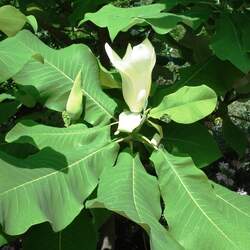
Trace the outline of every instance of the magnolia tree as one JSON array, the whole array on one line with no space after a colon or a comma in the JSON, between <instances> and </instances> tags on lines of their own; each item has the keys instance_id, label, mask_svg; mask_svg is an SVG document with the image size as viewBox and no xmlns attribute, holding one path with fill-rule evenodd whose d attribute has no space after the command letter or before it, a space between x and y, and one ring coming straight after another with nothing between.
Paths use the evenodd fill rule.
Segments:
<instances>
[{"instance_id":1,"label":"magnolia tree","mask_svg":"<svg viewBox=\"0 0 250 250\"><path fill-rule=\"evenodd\" d=\"M247 146L247 136L231 121L228 111L228 105L236 100L247 100L249 93L250 48L248 40L250 15L246 1L206 1L170 0L141 2L141 6L136 6L136 1L66 1L66 9L56 1L51 0L43 3L36 1L19 1L11 6L0 0L0 29L1 33L0 50L0 136L0 246L21 238L23 250L56 249L72 250L77 249L95 250L100 242L98 230L111 217L118 214L139 225L148 236L148 242L152 250L180 249L201 250L248 250L250 245L250 199L212 181L206 175L203 169L224 156L225 150L215 141L214 132L209 125L220 120L224 145L239 157L244 157ZM146 240L144 249L148 249Z\"/></svg>"}]
</instances>

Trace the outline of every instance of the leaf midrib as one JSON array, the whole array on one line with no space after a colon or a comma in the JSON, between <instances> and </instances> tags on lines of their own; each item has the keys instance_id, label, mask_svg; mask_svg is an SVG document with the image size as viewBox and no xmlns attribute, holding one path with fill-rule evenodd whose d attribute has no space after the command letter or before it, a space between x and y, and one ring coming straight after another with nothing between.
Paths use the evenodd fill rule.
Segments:
<instances>
[{"instance_id":1,"label":"leaf midrib","mask_svg":"<svg viewBox=\"0 0 250 250\"><path fill-rule=\"evenodd\" d=\"M157 107L153 109L152 109L151 113L155 114L154 115L159 113L172 111L176 109L180 109L187 106L191 106L195 104L199 104L207 101L210 100L217 99L214 97L212 98L208 98L199 100L186 103L181 103L183 104L173 106L165 107L162 108L157 111L154 110L158 108ZM165 101L166 103L169 101Z\"/></svg>"},{"instance_id":2,"label":"leaf midrib","mask_svg":"<svg viewBox=\"0 0 250 250\"><path fill-rule=\"evenodd\" d=\"M224 200L222 201L226 203L234 209L237 210L237 211L245 216L250 218L250 215L245 212L239 208L228 201L218 194L216 192L216 195L219 199Z\"/></svg>"},{"instance_id":3,"label":"leaf midrib","mask_svg":"<svg viewBox=\"0 0 250 250\"><path fill-rule=\"evenodd\" d=\"M188 189L182 180L178 173L174 168L171 163L167 158L162 150L160 150L160 151L164 158L171 168L173 172L174 172L176 176L179 180L182 185L193 202L197 207L200 211L205 217L223 236L225 238L235 247L237 247L234 243L223 231L206 213L200 206L192 195L192 194Z\"/></svg>"},{"instance_id":4,"label":"leaf midrib","mask_svg":"<svg viewBox=\"0 0 250 250\"><path fill-rule=\"evenodd\" d=\"M141 218L139 206L137 206L135 191L135 166L136 168L135 164L135 160L133 157L132 162L132 187L133 199L133 203L139 219L141 223L143 222L142 218Z\"/></svg>"}]
</instances>

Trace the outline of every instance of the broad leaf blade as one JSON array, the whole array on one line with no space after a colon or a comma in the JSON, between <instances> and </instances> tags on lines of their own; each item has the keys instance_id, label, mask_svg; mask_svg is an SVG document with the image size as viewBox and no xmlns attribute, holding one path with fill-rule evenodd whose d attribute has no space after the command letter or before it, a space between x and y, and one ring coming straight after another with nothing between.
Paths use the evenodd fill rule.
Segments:
<instances>
[{"instance_id":1,"label":"broad leaf blade","mask_svg":"<svg viewBox=\"0 0 250 250\"><path fill-rule=\"evenodd\" d=\"M235 225L236 225L240 228L244 228L249 231L250 229L250 209L249 211L250 203L250 197L247 195L241 195L213 182L212 183L213 187L221 207L223 207L223 214L228 220L232 220L234 224Z\"/></svg>"},{"instance_id":2,"label":"broad leaf blade","mask_svg":"<svg viewBox=\"0 0 250 250\"><path fill-rule=\"evenodd\" d=\"M55 128L47 126L43 126L39 127L40 134L34 134L31 126L30 133L27 131L24 136L20 133L20 143L27 140L43 150L38 153L33 155L23 160L15 158L0 152L1 157L0 172L0 222L5 232L9 234L19 234L24 232L32 225L47 221L51 223L54 230L57 231L61 230L68 225L83 208L83 202L91 193L95 188L98 182L99 174L108 166L112 166L115 160L118 149L118 143L112 142L109 136L110 130L110 126L89 129L79 124L68 128ZM17 131L15 137L18 138Z\"/></svg>"},{"instance_id":3,"label":"broad leaf blade","mask_svg":"<svg viewBox=\"0 0 250 250\"><path fill-rule=\"evenodd\" d=\"M11 36L15 35L18 31L22 29L27 20L26 16L19 11L19 10L14 7L10 5L6 5L1 7L0 8L0 31L4 32L6 35Z\"/></svg>"},{"instance_id":4,"label":"broad leaf blade","mask_svg":"<svg viewBox=\"0 0 250 250\"><path fill-rule=\"evenodd\" d=\"M84 19L79 23L81 24L87 21L90 21L102 28L107 27L112 41L120 31L126 31L130 28L135 25L143 25L147 24L151 26L157 33L161 34L165 34L171 31L179 22L183 22L188 25L192 27L194 21L198 21L198 18L194 18L182 15L178 15L170 13L161 13L166 7L162 4L155 4L142 6L138 7L124 8L116 7L110 4L106 5L98 11L94 13L87 13Z\"/></svg>"},{"instance_id":5,"label":"broad leaf blade","mask_svg":"<svg viewBox=\"0 0 250 250\"><path fill-rule=\"evenodd\" d=\"M235 22L232 17L227 14L223 14L217 22L216 27L216 32L211 43L211 47L217 57L218 57L222 60L228 60L243 72L246 73L250 70L250 55L246 51L242 42L241 37L242 36L240 32L239 27L237 27Z\"/></svg>"},{"instance_id":6,"label":"broad leaf blade","mask_svg":"<svg viewBox=\"0 0 250 250\"><path fill-rule=\"evenodd\" d=\"M231 148L237 152L240 157L243 157L245 154L247 148L248 142L247 135L238 127L234 124L228 116L224 116L223 118L222 131L223 136L226 142Z\"/></svg>"},{"instance_id":7,"label":"broad leaf blade","mask_svg":"<svg viewBox=\"0 0 250 250\"><path fill-rule=\"evenodd\" d=\"M175 249L182 249L172 238L167 231L158 221L161 214L159 191L157 181L155 178L147 174L140 161L138 155L134 157L129 152L122 152L119 156L116 166L112 168L108 168L103 172L98 189L97 199L88 202L86 206L95 207L104 207L120 214L132 220L140 225L149 233L152 250L164 250L168 248Z\"/></svg>"},{"instance_id":8,"label":"broad leaf blade","mask_svg":"<svg viewBox=\"0 0 250 250\"><path fill-rule=\"evenodd\" d=\"M200 170L196 168L191 159L187 157L177 157L170 154L163 149L160 149L152 154L152 161L154 162L158 177L162 196L166 206L164 215L169 223L170 231L175 238L182 244L185 249L202 249L206 250L211 249L217 250L238 249L247 249L250 243L250 232L243 227L238 227L238 224L234 224L234 220L228 220L224 215L224 208L222 207L206 176Z\"/></svg>"},{"instance_id":9,"label":"broad leaf blade","mask_svg":"<svg viewBox=\"0 0 250 250\"><path fill-rule=\"evenodd\" d=\"M21 43L25 50L29 50L33 55L38 54L43 57L44 63L34 59L27 63L18 74L13 77L16 82L22 85L35 87L40 92L40 101L49 108L57 111L61 111L65 110L68 97L74 81L78 73L81 71L82 86L82 90L86 98L85 115L85 120L94 125L101 124L106 124L112 118L117 104L103 92L100 85L99 76L99 69L96 59L87 46L78 44L79 45L72 45L66 48L59 50L51 49L31 33L27 31L21 31L13 38L17 43Z\"/></svg>"},{"instance_id":10,"label":"broad leaf blade","mask_svg":"<svg viewBox=\"0 0 250 250\"><path fill-rule=\"evenodd\" d=\"M1 124L8 121L9 118L15 114L20 106L20 104L19 102L15 100L13 100L9 101L0 103L0 124Z\"/></svg>"},{"instance_id":11,"label":"broad leaf blade","mask_svg":"<svg viewBox=\"0 0 250 250\"><path fill-rule=\"evenodd\" d=\"M4 235L0 232L0 247L6 244L7 244L7 240Z\"/></svg>"},{"instance_id":12,"label":"broad leaf blade","mask_svg":"<svg viewBox=\"0 0 250 250\"><path fill-rule=\"evenodd\" d=\"M131 27L136 24L144 22L143 18L157 15L164 9L164 5L160 4L145 6L129 8L124 8L116 7L110 4L108 4L95 13L87 13L84 19L79 23L81 24L87 21L90 21L102 28L107 27L112 41L120 31L127 31Z\"/></svg>"},{"instance_id":13,"label":"broad leaf blade","mask_svg":"<svg viewBox=\"0 0 250 250\"><path fill-rule=\"evenodd\" d=\"M211 135L206 127L198 123L187 125L178 124L174 123L167 124L165 129L166 133L164 143L167 147L170 153L178 156L179 155L187 154L191 156L196 166L200 168L207 166L222 156L222 155L218 146L212 135Z\"/></svg>"},{"instance_id":14,"label":"broad leaf blade","mask_svg":"<svg viewBox=\"0 0 250 250\"><path fill-rule=\"evenodd\" d=\"M180 70L180 80L176 84L178 87L187 85L190 86L195 86L199 85L204 84L208 86L218 93L218 94L223 95L229 90L230 90L238 79L243 76L243 73L232 65L231 63L226 61L222 61L217 58L213 56L211 57L203 63L184 68ZM227 72L227 74L222 74L223 71Z\"/></svg>"},{"instance_id":15,"label":"broad leaf blade","mask_svg":"<svg viewBox=\"0 0 250 250\"><path fill-rule=\"evenodd\" d=\"M19 42L14 38L9 38L2 41L0 43L0 59L1 57L0 64L0 82L2 82L8 79L19 72L25 64L26 63L30 60L33 54L34 53L27 48L20 42Z\"/></svg>"},{"instance_id":16,"label":"broad leaf blade","mask_svg":"<svg viewBox=\"0 0 250 250\"><path fill-rule=\"evenodd\" d=\"M181 88L174 93L171 94L164 97L161 103L150 111L149 116L158 119L166 115L172 120L178 123L182 123L186 124L195 122L205 117L211 113L215 109L217 101L217 97L215 92L211 89L205 85L195 87L191 87L185 86Z\"/></svg>"}]
</instances>

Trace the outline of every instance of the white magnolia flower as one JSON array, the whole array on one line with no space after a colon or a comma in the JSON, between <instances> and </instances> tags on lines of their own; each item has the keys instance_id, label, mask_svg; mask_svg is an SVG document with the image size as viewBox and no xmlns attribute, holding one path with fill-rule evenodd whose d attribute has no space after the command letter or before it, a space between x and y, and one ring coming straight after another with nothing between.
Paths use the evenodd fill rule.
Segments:
<instances>
[{"instance_id":1,"label":"white magnolia flower","mask_svg":"<svg viewBox=\"0 0 250 250\"><path fill-rule=\"evenodd\" d=\"M119 72L122 78L122 88L123 96L131 112L139 113L145 108L147 104L147 100L150 92L151 84L151 77L152 71L156 61L156 57L154 48L148 39L145 39L142 43L132 48L130 44L128 45L127 50L125 56L121 59L112 49L106 42L105 49L109 58L111 62L114 66Z\"/></svg>"}]
</instances>

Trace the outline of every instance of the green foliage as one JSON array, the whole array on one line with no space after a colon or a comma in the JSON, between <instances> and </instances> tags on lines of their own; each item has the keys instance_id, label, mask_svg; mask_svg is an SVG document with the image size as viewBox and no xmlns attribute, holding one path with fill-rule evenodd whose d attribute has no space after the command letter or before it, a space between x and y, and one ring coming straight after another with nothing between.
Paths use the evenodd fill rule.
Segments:
<instances>
[{"instance_id":1,"label":"green foliage","mask_svg":"<svg viewBox=\"0 0 250 250\"><path fill-rule=\"evenodd\" d=\"M22 238L23 250L36 249L81 249L94 250L101 243L98 231L110 214L116 213L137 224L144 230L152 250L181 249L248 250L250 243L250 196L242 196L217 184L206 175L207 167L213 171L213 163L233 152L236 159L245 157L249 147L247 136L231 118L239 119L227 107L235 101L248 101L250 95L249 84L250 80L249 9L247 1L196 1L192 0L126 1L81 1L77 0L59 1L11 1L0 1L0 216L0 246L14 239L9 235ZM120 55L131 44L122 60L111 50L107 58L104 43L108 43ZM138 102L144 110L140 113L131 114L128 108ZM153 74L150 94L150 72L145 72L145 67L152 66L156 62ZM124 90L132 104L128 107L122 97ZM111 69L109 58L118 69ZM135 88L131 83L135 79L138 84ZM250 122L246 118L245 132ZM140 44L145 38L147 42ZM136 97L131 101L130 96Z\"/></svg>"},{"instance_id":2,"label":"green foliage","mask_svg":"<svg viewBox=\"0 0 250 250\"><path fill-rule=\"evenodd\" d=\"M233 123L230 119L229 117L225 117L223 121L223 125L222 127L223 131L223 135L225 139L229 146L233 148L239 155L241 157L243 157L245 153L247 146L248 143L247 140L245 133L239 128L235 125Z\"/></svg>"},{"instance_id":3,"label":"green foliage","mask_svg":"<svg viewBox=\"0 0 250 250\"><path fill-rule=\"evenodd\" d=\"M182 22L188 25L192 26L196 18L189 17L187 16L177 15L170 13L160 13L165 7L161 4L156 4L152 5L148 5L139 7L127 8L128 9L116 7L112 5L107 5L95 13L88 13L85 17L80 23L81 24L87 21L90 21L100 27L107 27L110 35L111 40L115 40L114 39L120 31L126 31L130 28L135 25L151 25L156 32L160 34L165 34L169 32L180 22ZM115 15L112 13L116 13Z\"/></svg>"},{"instance_id":4,"label":"green foliage","mask_svg":"<svg viewBox=\"0 0 250 250\"><path fill-rule=\"evenodd\" d=\"M208 131L205 126L201 125L200 123L196 123L189 125L184 125L173 123L168 123L165 129L166 133L164 137L165 141L164 141L167 148L172 154L176 155L180 155L187 154L191 156L196 166L200 168L207 166L211 163L218 159L222 156L219 148L216 142L212 136ZM197 135L194 137L193 135Z\"/></svg>"},{"instance_id":5,"label":"green foliage","mask_svg":"<svg viewBox=\"0 0 250 250\"><path fill-rule=\"evenodd\" d=\"M33 28L36 33L38 26L36 19L33 15L26 16L21 12L17 9L10 5L6 5L1 7L0 8L0 30L8 36L12 36L22 29L26 22L30 24Z\"/></svg>"},{"instance_id":6,"label":"green foliage","mask_svg":"<svg viewBox=\"0 0 250 250\"><path fill-rule=\"evenodd\" d=\"M156 152L154 152L151 158L155 165L158 177L162 197L166 205L164 214L171 226L170 231L175 238L182 243L185 249L243 249L247 249L250 240L248 228L249 226L249 219L244 221L245 215L237 212L236 218L238 225L243 231L235 232L234 227L234 221L229 220L224 214L225 209L224 206L228 207L230 203L223 202L218 201L212 187L204 173L196 168L191 158L187 157L175 157L171 155L163 149L160 149ZM235 199L240 199L239 195L235 197ZM194 233L197 237L193 237Z\"/></svg>"},{"instance_id":7,"label":"green foliage","mask_svg":"<svg viewBox=\"0 0 250 250\"><path fill-rule=\"evenodd\" d=\"M155 118L160 118L166 115L172 120L176 122L186 124L195 122L205 117L211 113L215 108L217 102L217 98L215 92L211 89L204 85L194 87L190 87L186 86L181 88L173 94L168 95L164 97L160 105L156 107L151 110L149 116Z\"/></svg>"},{"instance_id":8,"label":"green foliage","mask_svg":"<svg viewBox=\"0 0 250 250\"><path fill-rule=\"evenodd\" d=\"M47 249L54 250L59 250L57 249L66 250L70 249L73 250L77 250L82 248L84 249L95 250L97 243L97 232L93 222L90 215L84 210L67 228L62 231L58 233L54 233L48 223L41 224L34 227L30 229L27 233L23 243L24 249L30 250L34 249L39 250Z\"/></svg>"},{"instance_id":9,"label":"green foliage","mask_svg":"<svg viewBox=\"0 0 250 250\"><path fill-rule=\"evenodd\" d=\"M93 191L98 183L98 179L103 169L109 165L113 164L116 158L118 147L117 143L110 140L109 135L110 126L93 128L89 130L88 128L80 124L66 128L57 128L31 123L33 122L26 122L16 126L7 136L8 141L15 141L19 143L30 143L42 150L22 161L5 153L1 153L1 184L1 194L0 201L2 214L0 220L4 225L4 231L10 234L20 234L24 232L32 225L46 221L50 221L54 230L57 231L61 230L70 223L83 207L82 203ZM26 193L28 199L22 199L23 189ZM20 211L31 216L25 216ZM102 161L97 160L101 157ZM8 207L12 207L11 211Z\"/></svg>"},{"instance_id":10,"label":"green foliage","mask_svg":"<svg viewBox=\"0 0 250 250\"><path fill-rule=\"evenodd\" d=\"M8 5L6 5L0 8L0 30L6 34L6 35L11 36L15 35L18 31L22 29L24 25L27 20L24 14L17 9L12 6Z\"/></svg>"},{"instance_id":11,"label":"green foliage","mask_svg":"<svg viewBox=\"0 0 250 250\"><path fill-rule=\"evenodd\" d=\"M217 22L216 32L211 43L211 47L216 55L221 59L230 61L237 67L245 73L247 73L250 69L250 57L247 50L246 45L246 30L242 33L242 27L237 25L235 21L236 17L231 15L223 14Z\"/></svg>"},{"instance_id":12,"label":"green foliage","mask_svg":"<svg viewBox=\"0 0 250 250\"><path fill-rule=\"evenodd\" d=\"M88 201L87 206L91 208L104 207L110 210L121 214L139 224L150 234L150 240L152 249L157 250L165 249L166 244L173 249L182 249L164 229L158 221L161 215L160 200L160 196L158 186L157 179L147 174L143 167L138 155L134 156L129 152L121 152L116 164L113 168L107 168L101 176L96 199L94 200ZM147 197L151 197L150 201Z\"/></svg>"}]
</instances>

